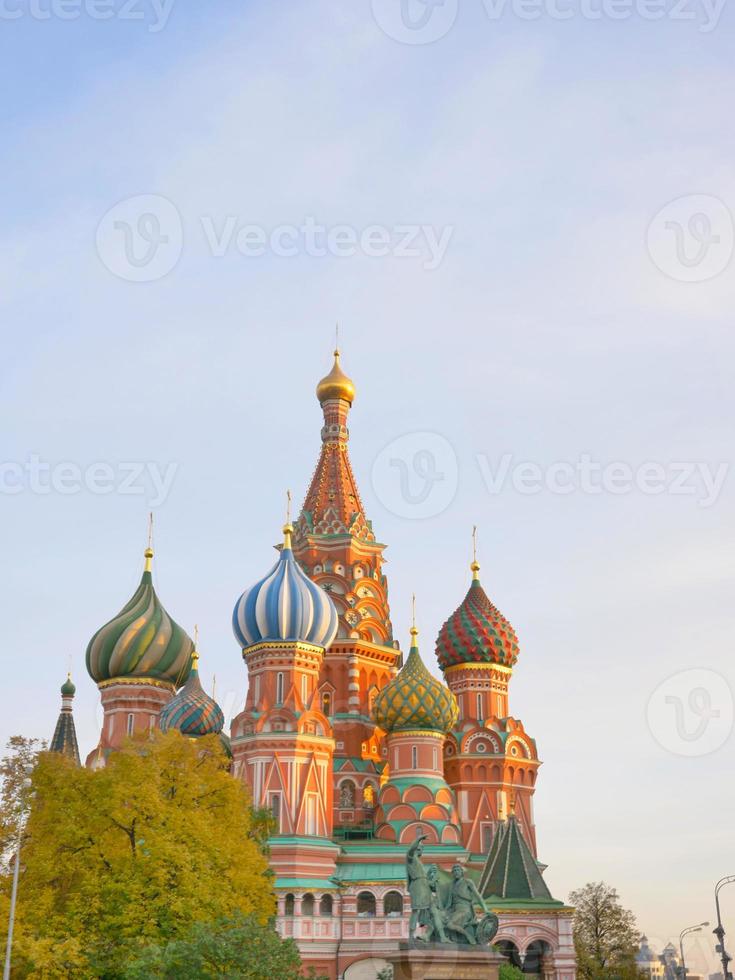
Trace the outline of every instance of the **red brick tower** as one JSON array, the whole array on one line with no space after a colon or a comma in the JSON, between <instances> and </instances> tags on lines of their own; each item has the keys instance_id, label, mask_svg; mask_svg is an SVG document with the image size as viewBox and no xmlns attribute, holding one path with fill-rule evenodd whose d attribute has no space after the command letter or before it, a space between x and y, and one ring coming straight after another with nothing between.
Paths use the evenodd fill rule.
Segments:
<instances>
[{"instance_id":1,"label":"red brick tower","mask_svg":"<svg viewBox=\"0 0 735 980\"><path fill-rule=\"evenodd\" d=\"M370 715L372 703L378 691L393 677L400 662L400 653L393 641L383 561L384 545L377 542L370 521L366 518L348 453L347 417L355 396L355 384L342 372L338 349L331 372L317 385L317 396L323 410L322 445L317 466L295 527L293 548L296 558L309 577L329 592L339 615L338 635L326 651L319 679L319 706L331 722L335 743L335 818L335 827L361 823L372 818L377 788L377 764L382 763L382 737Z\"/></svg>"},{"instance_id":2,"label":"red brick tower","mask_svg":"<svg viewBox=\"0 0 735 980\"><path fill-rule=\"evenodd\" d=\"M534 740L526 734L522 722L509 715L508 688L518 653L518 641L513 628L489 599L480 583L477 559L472 561L472 582L464 600L441 628L437 641L437 660L459 705L459 722L445 743L445 770L447 781L456 793L464 844L473 855L487 855L499 825L508 818L512 805L519 826L532 851L537 853L532 802L539 761Z\"/></svg>"}]
</instances>

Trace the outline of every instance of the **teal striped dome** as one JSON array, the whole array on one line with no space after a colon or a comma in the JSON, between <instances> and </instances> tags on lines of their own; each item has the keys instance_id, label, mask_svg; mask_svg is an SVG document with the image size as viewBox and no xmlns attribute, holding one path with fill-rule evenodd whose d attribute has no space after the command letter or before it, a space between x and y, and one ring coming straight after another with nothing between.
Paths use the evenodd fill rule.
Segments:
<instances>
[{"instance_id":1,"label":"teal striped dome","mask_svg":"<svg viewBox=\"0 0 735 980\"><path fill-rule=\"evenodd\" d=\"M159 720L159 725L163 733L175 728L187 737L199 737L212 734L220 734L224 726L224 715L217 702L202 689L197 665L198 657L195 651L193 666L187 682L166 706L162 709Z\"/></svg>"},{"instance_id":2,"label":"teal striped dome","mask_svg":"<svg viewBox=\"0 0 735 980\"><path fill-rule=\"evenodd\" d=\"M153 584L151 572L152 551L147 548L145 569L138 589L121 611L110 621L99 629L89 642L86 653L87 671L96 683L115 680L150 680L166 682L178 687L186 681L191 670L194 645L187 633L169 616L157 596Z\"/></svg>"}]
</instances>

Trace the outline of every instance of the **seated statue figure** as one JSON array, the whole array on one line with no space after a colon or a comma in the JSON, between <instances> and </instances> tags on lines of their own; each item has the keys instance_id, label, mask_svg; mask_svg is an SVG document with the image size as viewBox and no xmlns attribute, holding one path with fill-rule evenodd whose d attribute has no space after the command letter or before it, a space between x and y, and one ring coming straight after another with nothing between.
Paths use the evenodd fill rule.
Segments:
<instances>
[{"instance_id":1,"label":"seated statue figure","mask_svg":"<svg viewBox=\"0 0 735 980\"><path fill-rule=\"evenodd\" d=\"M497 917L489 911L484 900L473 881L465 876L465 869L460 865L454 865L452 872L452 882L451 891L445 915L445 928L450 937L458 936L460 942L464 941L472 945L489 943L499 928ZM475 916L474 904L479 904L484 913L483 919L478 923Z\"/></svg>"}]
</instances>

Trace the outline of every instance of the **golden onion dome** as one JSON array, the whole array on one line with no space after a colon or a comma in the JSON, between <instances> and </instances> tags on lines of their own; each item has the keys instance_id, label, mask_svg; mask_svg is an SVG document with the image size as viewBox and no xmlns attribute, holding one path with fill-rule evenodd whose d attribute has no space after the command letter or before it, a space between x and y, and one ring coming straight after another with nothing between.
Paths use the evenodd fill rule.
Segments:
<instances>
[{"instance_id":1,"label":"golden onion dome","mask_svg":"<svg viewBox=\"0 0 735 980\"><path fill-rule=\"evenodd\" d=\"M454 727L458 718L458 705L454 694L428 671L420 656L416 638L418 632L414 626L411 630L411 647L406 663L396 677L379 692L373 704L373 718L378 726L388 733L410 730L424 730L447 733Z\"/></svg>"},{"instance_id":2,"label":"golden onion dome","mask_svg":"<svg viewBox=\"0 0 735 980\"><path fill-rule=\"evenodd\" d=\"M340 353L338 348L334 350L334 363L331 370L318 384L316 390L317 397L320 403L333 399L342 399L352 405L356 392L354 383L342 370L340 364Z\"/></svg>"}]
</instances>

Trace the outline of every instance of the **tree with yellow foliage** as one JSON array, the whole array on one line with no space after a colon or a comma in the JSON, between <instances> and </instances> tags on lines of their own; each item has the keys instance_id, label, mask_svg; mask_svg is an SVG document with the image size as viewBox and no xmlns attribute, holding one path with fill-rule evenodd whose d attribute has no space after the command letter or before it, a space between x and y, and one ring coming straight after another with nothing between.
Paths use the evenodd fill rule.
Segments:
<instances>
[{"instance_id":1,"label":"tree with yellow foliage","mask_svg":"<svg viewBox=\"0 0 735 980\"><path fill-rule=\"evenodd\" d=\"M68 977L124 978L127 965L146 947L176 941L189 935L194 922L209 923L238 914L269 930L276 907L266 853L267 819L252 809L244 786L229 774L221 744L215 735L191 741L174 731L134 741L108 758L105 768L93 771L74 766L65 756L42 752L32 776L32 800L23 847L14 956L14 976L47 978Z\"/></svg>"}]
</instances>

